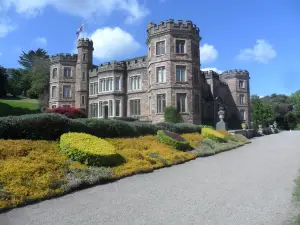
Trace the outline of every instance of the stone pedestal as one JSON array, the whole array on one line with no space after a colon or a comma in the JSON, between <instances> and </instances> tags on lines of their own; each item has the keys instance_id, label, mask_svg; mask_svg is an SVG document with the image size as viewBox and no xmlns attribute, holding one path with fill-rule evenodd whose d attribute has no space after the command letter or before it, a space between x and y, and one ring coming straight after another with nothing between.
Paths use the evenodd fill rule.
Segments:
<instances>
[{"instance_id":1,"label":"stone pedestal","mask_svg":"<svg viewBox=\"0 0 300 225\"><path fill-rule=\"evenodd\" d=\"M216 125L216 130L227 130L227 124L223 121L219 121Z\"/></svg>"}]
</instances>

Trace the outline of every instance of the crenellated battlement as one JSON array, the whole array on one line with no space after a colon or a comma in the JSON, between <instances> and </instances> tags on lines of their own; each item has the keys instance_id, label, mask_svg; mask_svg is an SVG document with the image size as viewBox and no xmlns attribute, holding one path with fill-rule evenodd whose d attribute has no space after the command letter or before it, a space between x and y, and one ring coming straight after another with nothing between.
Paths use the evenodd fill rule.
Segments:
<instances>
[{"instance_id":1,"label":"crenellated battlement","mask_svg":"<svg viewBox=\"0 0 300 225\"><path fill-rule=\"evenodd\" d=\"M206 79L215 79L221 82L219 83L226 86L228 86L228 85L225 81L221 79L220 75L216 72L212 70L207 70L209 71L202 71L202 72L205 76Z\"/></svg>"},{"instance_id":2,"label":"crenellated battlement","mask_svg":"<svg viewBox=\"0 0 300 225\"><path fill-rule=\"evenodd\" d=\"M241 77L241 76L249 78L249 72L247 70L243 70L235 69L234 70L230 70L222 72L221 75L221 76L225 78L228 77Z\"/></svg>"},{"instance_id":3,"label":"crenellated battlement","mask_svg":"<svg viewBox=\"0 0 300 225\"><path fill-rule=\"evenodd\" d=\"M77 61L77 56L79 55L75 54L71 54L65 53L67 54L61 53L59 54L57 54L50 57L50 60L51 64L58 63L62 61L78 62Z\"/></svg>"},{"instance_id":4,"label":"crenellated battlement","mask_svg":"<svg viewBox=\"0 0 300 225\"><path fill-rule=\"evenodd\" d=\"M82 38L78 39L78 41L77 48L82 47L94 48L93 47L93 41L91 39L87 38Z\"/></svg>"},{"instance_id":5,"label":"crenellated battlement","mask_svg":"<svg viewBox=\"0 0 300 225\"><path fill-rule=\"evenodd\" d=\"M175 30L185 32L183 31L190 32L199 36L200 29L194 24L191 22L193 21L187 20L184 24L183 20L178 20L176 24L174 21L174 19L169 19L165 22L160 22L157 24L156 24L152 22L148 23L147 31L149 36L159 33L164 32L170 32L171 30Z\"/></svg>"},{"instance_id":6,"label":"crenellated battlement","mask_svg":"<svg viewBox=\"0 0 300 225\"><path fill-rule=\"evenodd\" d=\"M147 67L147 56L143 56L145 57L140 57L132 59L126 60L125 62L127 66L127 69L130 70L134 69L138 69L142 68Z\"/></svg>"},{"instance_id":7,"label":"crenellated battlement","mask_svg":"<svg viewBox=\"0 0 300 225\"><path fill-rule=\"evenodd\" d=\"M113 61L112 62L108 62L101 64L96 68L91 71L93 72L101 72L115 70L125 70L126 68L125 62L121 62Z\"/></svg>"}]
</instances>

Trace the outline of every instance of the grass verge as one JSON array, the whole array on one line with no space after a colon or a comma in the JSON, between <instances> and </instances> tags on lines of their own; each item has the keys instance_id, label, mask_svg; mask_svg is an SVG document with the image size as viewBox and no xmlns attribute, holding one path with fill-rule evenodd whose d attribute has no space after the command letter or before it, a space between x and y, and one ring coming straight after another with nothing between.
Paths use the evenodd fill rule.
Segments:
<instances>
[{"instance_id":1,"label":"grass verge","mask_svg":"<svg viewBox=\"0 0 300 225\"><path fill-rule=\"evenodd\" d=\"M25 114L29 114L38 113L39 111L39 105L37 100L33 99L20 98L16 98L10 97L11 98L6 98L0 99L0 117L7 116L16 116Z\"/></svg>"}]
</instances>

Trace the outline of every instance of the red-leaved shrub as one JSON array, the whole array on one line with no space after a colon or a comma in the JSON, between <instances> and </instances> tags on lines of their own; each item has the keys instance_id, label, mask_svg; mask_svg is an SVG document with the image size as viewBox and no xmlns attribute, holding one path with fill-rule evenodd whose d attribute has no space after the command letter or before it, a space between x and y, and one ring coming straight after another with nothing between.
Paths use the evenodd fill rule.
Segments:
<instances>
[{"instance_id":1,"label":"red-leaved shrub","mask_svg":"<svg viewBox=\"0 0 300 225\"><path fill-rule=\"evenodd\" d=\"M59 107L51 109L48 109L44 112L47 113L56 113L61 114L73 119L80 118L87 118L87 114L79 109L74 107L68 107L62 106L60 107Z\"/></svg>"}]
</instances>

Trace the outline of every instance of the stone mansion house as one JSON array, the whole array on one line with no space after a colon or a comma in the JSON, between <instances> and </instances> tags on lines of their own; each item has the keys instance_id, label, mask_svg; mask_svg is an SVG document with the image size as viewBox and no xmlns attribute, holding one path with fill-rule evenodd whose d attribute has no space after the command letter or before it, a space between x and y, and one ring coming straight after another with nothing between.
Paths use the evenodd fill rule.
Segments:
<instances>
[{"instance_id":1,"label":"stone mansion house","mask_svg":"<svg viewBox=\"0 0 300 225\"><path fill-rule=\"evenodd\" d=\"M142 121L150 121L154 123L165 121L163 115L165 107L172 106L177 108L185 122L197 124L209 124L214 125L218 120L218 111L220 106L225 107L225 119L230 129L239 128L244 121L248 126L251 118L250 106L249 73L245 70L230 70L219 74L213 71L200 71L200 54L199 49L201 37L198 27L190 21L183 22L182 20L175 21L170 19L165 22L161 22L157 24L150 22L147 28L147 36L148 54L137 58L106 63L97 66L93 66L93 41L88 39L78 39L78 54L58 54L51 57L50 90L49 107L54 108L60 106L72 106L83 109L88 112L89 117L100 118L135 117Z\"/></svg>"}]
</instances>

